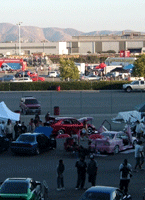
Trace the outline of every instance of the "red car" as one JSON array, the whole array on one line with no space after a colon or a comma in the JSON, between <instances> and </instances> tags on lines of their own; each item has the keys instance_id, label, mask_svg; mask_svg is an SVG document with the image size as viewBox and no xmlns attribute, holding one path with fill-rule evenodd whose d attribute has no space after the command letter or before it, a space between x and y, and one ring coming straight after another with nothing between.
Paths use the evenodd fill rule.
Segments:
<instances>
[{"instance_id":1,"label":"red car","mask_svg":"<svg viewBox=\"0 0 145 200\"><path fill-rule=\"evenodd\" d=\"M39 81L44 82L45 80L45 78L43 77L35 76L31 76L32 81L35 82Z\"/></svg>"},{"instance_id":2,"label":"red car","mask_svg":"<svg viewBox=\"0 0 145 200\"><path fill-rule=\"evenodd\" d=\"M77 119L70 117L57 117L59 118L55 118L55 120L51 125L51 126L53 129L53 134L55 134L55 135L67 133L68 134L77 134L79 130L82 130L83 126L83 120L87 121L87 122L93 119L91 118L89 118L85 117L77 120ZM89 134L90 134L96 130L95 126L89 123L88 124L88 128Z\"/></svg>"}]
</instances>

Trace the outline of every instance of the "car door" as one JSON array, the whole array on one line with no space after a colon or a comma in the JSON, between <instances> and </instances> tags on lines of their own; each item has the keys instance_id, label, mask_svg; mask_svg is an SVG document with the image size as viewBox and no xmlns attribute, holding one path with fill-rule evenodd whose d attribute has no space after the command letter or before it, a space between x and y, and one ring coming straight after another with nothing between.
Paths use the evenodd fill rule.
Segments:
<instances>
[{"instance_id":1,"label":"car door","mask_svg":"<svg viewBox=\"0 0 145 200\"><path fill-rule=\"evenodd\" d=\"M38 200L39 200L41 191L40 185L37 184L36 181L35 181L32 179L31 178L30 185L30 189L32 193L33 199Z\"/></svg>"},{"instance_id":2,"label":"car door","mask_svg":"<svg viewBox=\"0 0 145 200\"><path fill-rule=\"evenodd\" d=\"M65 131L65 133L69 133L68 134L72 132L72 123L70 119L64 119L61 124L62 124L62 129L66 130Z\"/></svg>"},{"instance_id":3,"label":"car door","mask_svg":"<svg viewBox=\"0 0 145 200\"><path fill-rule=\"evenodd\" d=\"M77 134L79 130L80 130L84 127L83 126L79 121L75 119L71 119L72 123L72 128L73 134Z\"/></svg>"},{"instance_id":4,"label":"car door","mask_svg":"<svg viewBox=\"0 0 145 200\"><path fill-rule=\"evenodd\" d=\"M39 149L41 150L45 150L47 148L48 142L47 138L42 134L41 134L37 136L37 140Z\"/></svg>"}]
</instances>

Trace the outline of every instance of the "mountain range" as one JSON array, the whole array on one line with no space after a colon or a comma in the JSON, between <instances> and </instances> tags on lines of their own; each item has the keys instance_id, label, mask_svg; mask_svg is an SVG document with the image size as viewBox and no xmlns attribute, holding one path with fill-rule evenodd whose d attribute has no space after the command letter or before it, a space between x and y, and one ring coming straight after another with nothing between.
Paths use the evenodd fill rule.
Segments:
<instances>
[{"instance_id":1,"label":"mountain range","mask_svg":"<svg viewBox=\"0 0 145 200\"><path fill-rule=\"evenodd\" d=\"M54 27L46 28L42 28L34 26L20 26L20 33L21 41L24 42L38 42L49 41L53 42L62 41L70 41L72 38L72 36L87 35L93 36L94 35L121 35L122 33L122 31L112 31L106 30L89 32L85 33L71 28L64 28L66 29ZM19 38L19 27L16 25L15 25L8 23L0 23L0 42L18 42Z\"/></svg>"}]
</instances>

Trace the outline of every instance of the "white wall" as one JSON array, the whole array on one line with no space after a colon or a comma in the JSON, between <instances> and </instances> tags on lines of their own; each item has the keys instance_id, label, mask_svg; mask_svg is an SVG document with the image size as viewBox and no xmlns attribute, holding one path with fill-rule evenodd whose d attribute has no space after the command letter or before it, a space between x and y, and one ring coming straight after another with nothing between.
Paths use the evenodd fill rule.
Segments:
<instances>
[{"instance_id":1,"label":"white wall","mask_svg":"<svg viewBox=\"0 0 145 200\"><path fill-rule=\"evenodd\" d=\"M59 55L68 54L67 43L65 42L59 42Z\"/></svg>"}]
</instances>

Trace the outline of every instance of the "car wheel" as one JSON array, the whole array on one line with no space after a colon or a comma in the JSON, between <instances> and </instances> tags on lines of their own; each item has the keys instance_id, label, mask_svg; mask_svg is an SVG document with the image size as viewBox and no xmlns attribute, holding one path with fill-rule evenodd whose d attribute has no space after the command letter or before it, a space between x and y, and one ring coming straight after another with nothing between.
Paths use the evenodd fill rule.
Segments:
<instances>
[{"instance_id":1,"label":"car wheel","mask_svg":"<svg viewBox=\"0 0 145 200\"><path fill-rule=\"evenodd\" d=\"M132 90L131 87L127 87L126 90L129 94Z\"/></svg>"},{"instance_id":2,"label":"car wheel","mask_svg":"<svg viewBox=\"0 0 145 200\"><path fill-rule=\"evenodd\" d=\"M134 140L133 143L133 148L135 148L136 143L137 145L137 140Z\"/></svg>"},{"instance_id":3,"label":"car wheel","mask_svg":"<svg viewBox=\"0 0 145 200\"><path fill-rule=\"evenodd\" d=\"M117 144L114 148L114 154L118 154L119 152L119 146Z\"/></svg>"},{"instance_id":4,"label":"car wheel","mask_svg":"<svg viewBox=\"0 0 145 200\"><path fill-rule=\"evenodd\" d=\"M64 134L64 130L60 129L58 132L58 134Z\"/></svg>"},{"instance_id":5,"label":"car wheel","mask_svg":"<svg viewBox=\"0 0 145 200\"><path fill-rule=\"evenodd\" d=\"M88 134L92 134L93 130L92 127L88 127Z\"/></svg>"},{"instance_id":6,"label":"car wheel","mask_svg":"<svg viewBox=\"0 0 145 200\"><path fill-rule=\"evenodd\" d=\"M35 151L36 155L39 155L40 153L40 149L37 147Z\"/></svg>"}]
</instances>

